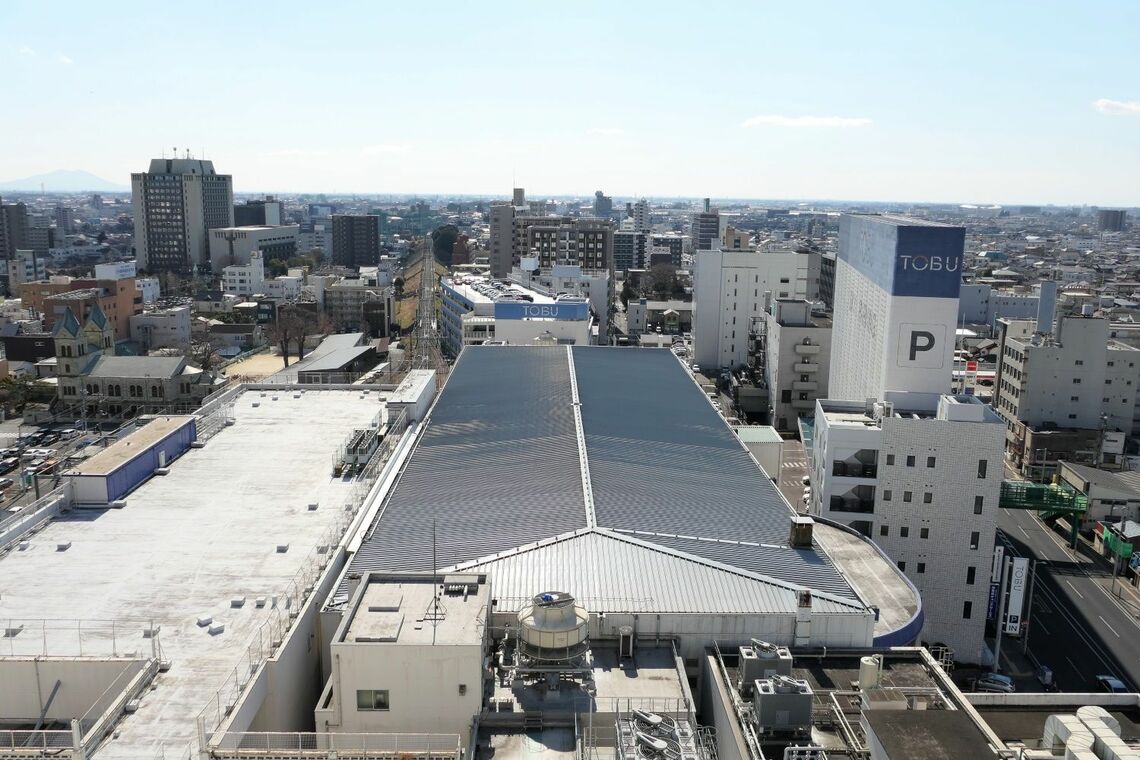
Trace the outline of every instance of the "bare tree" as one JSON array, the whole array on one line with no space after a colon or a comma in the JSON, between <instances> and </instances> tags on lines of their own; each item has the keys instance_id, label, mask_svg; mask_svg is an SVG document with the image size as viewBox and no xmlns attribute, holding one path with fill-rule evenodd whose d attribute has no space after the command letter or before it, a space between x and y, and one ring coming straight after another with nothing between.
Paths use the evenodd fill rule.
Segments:
<instances>
[{"instance_id":1,"label":"bare tree","mask_svg":"<svg viewBox=\"0 0 1140 760\"><path fill-rule=\"evenodd\" d=\"M192 341L186 355L194 365L207 372L213 370L222 362L223 358L218 351L223 345L221 338L207 334Z\"/></svg>"}]
</instances>

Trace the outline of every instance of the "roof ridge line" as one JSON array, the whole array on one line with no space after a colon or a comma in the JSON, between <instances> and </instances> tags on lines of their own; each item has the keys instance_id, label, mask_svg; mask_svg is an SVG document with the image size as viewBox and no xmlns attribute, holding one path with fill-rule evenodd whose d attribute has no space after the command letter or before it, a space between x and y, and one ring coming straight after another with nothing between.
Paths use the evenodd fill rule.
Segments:
<instances>
[{"instance_id":1,"label":"roof ridge line","mask_svg":"<svg viewBox=\"0 0 1140 760\"><path fill-rule=\"evenodd\" d=\"M581 414L581 404L578 391L572 346L567 345L566 350L572 398L571 404L573 412L583 491L583 498L587 527L592 528L597 526L597 522L584 429Z\"/></svg>"}]
</instances>

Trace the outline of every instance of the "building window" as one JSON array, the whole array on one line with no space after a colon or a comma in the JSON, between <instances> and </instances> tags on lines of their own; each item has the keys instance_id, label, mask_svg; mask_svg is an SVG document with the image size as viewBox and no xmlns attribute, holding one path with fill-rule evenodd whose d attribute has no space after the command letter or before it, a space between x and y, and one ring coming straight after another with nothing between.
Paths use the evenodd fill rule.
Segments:
<instances>
[{"instance_id":1,"label":"building window","mask_svg":"<svg viewBox=\"0 0 1140 760\"><path fill-rule=\"evenodd\" d=\"M357 709L360 711L386 711L390 709L389 704L389 690L362 689L364 690L357 690Z\"/></svg>"},{"instance_id":2,"label":"building window","mask_svg":"<svg viewBox=\"0 0 1140 760\"><path fill-rule=\"evenodd\" d=\"M910 503L912 500L912 491L904 491L903 498L904 503Z\"/></svg>"},{"instance_id":3,"label":"building window","mask_svg":"<svg viewBox=\"0 0 1140 760\"><path fill-rule=\"evenodd\" d=\"M900 528L899 534L901 538L905 538L909 537L909 527L905 526Z\"/></svg>"},{"instance_id":4,"label":"building window","mask_svg":"<svg viewBox=\"0 0 1140 760\"><path fill-rule=\"evenodd\" d=\"M907 571L906 570L906 562L904 561L898 561L897 564L899 570L903 572Z\"/></svg>"},{"instance_id":5,"label":"building window","mask_svg":"<svg viewBox=\"0 0 1140 760\"><path fill-rule=\"evenodd\" d=\"M925 572L925 563L921 562L917 564L917 573L920 574L924 574Z\"/></svg>"},{"instance_id":6,"label":"building window","mask_svg":"<svg viewBox=\"0 0 1140 760\"><path fill-rule=\"evenodd\" d=\"M970 533L970 550L977 550L979 546L980 540L980 533L976 531Z\"/></svg>"},{"instance_id":7,"label":"building window","mask_svg":"<svg viewBox=\"0 0 1140 760\"><path fill-rule=\"evenodd\" d=\"M895 456L892 454L886 454L886 465L890 466L894 464L895 460Z\"/></svg>"},{"instance_id":8,"label":"building window","mask_svg":"<svg viewBox=\"0 0 1140 760\"><path fill-rule=\"evenodd\" d=\"M930 531L928 527L924 527L920 529L920 539L928 539Z\"/></svg>"},{"instance_id":9,"label":"building window","mask_svg":"<svg viewBox=\"0 0 1140 760\"><path fill-rule=\"evenodd\" d=\"M928 504L932 503L932 492L924 492L923 499L923 504Z\"/></svg>"},{"instance_id":10,"label":"building window","mask_svg":"<svg viewBox=\"0 0 1140 760\"><path fill-rule=\"evenodd\" d=\"M974 514L978 515L982 514L984 503L984 497L980 495L976 495L974 502Z\"/></svg>"},{"instance_id":11,"label":"building window","mask_svg":"<svg viewBox=\"0 0 1140 760\"><path fill-rule=\"evenodd\" d=\"M906 458L906 467L915 467L915 455L908 455Z\"/></svg>"},{"instance_id":12,"label":"building window","mask_svg":"<svg viewBox=\"0 0 1140 760\"><path fill-rule=\"evenodd\" d=\"M1081 366L1084 364L1083 360L1078 360L1080 359L1074 361L1076 366Z\"/></svg>"},{"instance_id":13,"label":"building window","mask_svg":"<svg viewBox=\"0 0 1140 760\"><path fill-rule=\"evenodd\" d=\"M972 601L965 601L963 604L963 611L962 615L963 619L970 619L972 614Z\"/></svg>"},{"instance_id":14,"label":"building window","mask_svg":"<svg viewBox=\"0 0 1140 760\"><path fill-rule=\"evenodd\" d=\"M979 460L978 465L978 473L977 477L980 479L984 479L987 474L988 464L988 460Z\"/></svg>"},{"instance_id":15,"label":"building window","mask_svg":"<svg viewBox=\"0 0 1140 760\"><path fill-rule=\"evenodd\" d=\"M1081 378L1074 378L1073 381L1074 384L1080 384L1081 382Z\"/></svg>"},{"instance_id":16,"label":"building window","mask_svg":"<svg viewBox=\"0 0 1140 760\"><path fill-rule=\"evenodd\" d=\"M932 456L927 456L927 468L934 468L936 465L936 457Z\"/></svg>"},{"instance_id":17,"label":"building window","mask_svg":"<svg viewBox=\"0 0 1140 760\"><path fill-rule=\"evenodd\" d=\"M966 582L967 585L974 585L976 577L976 568L973 566L969 566L967 569Z\"/></svg>"},{"instance_id":18,"label":"building window","mask_svg":"<svg viewBox=\"0 0 1140 760\"><path fill-rule=\"evenodd\" d=\"M887 502L891 501L892 495L892 491L889 489L887 489L882 492L882 500Z\"/></svg>"},{"instance_id":19,"label":"building window","mask_svg":"<svg viewBox=\"0 0 1140 760\"><path fill-rule=\"evenodd\" d=\"M880 536L889 536L889 526L885 524L880 526Z\"/></svg>"}]
</instances>

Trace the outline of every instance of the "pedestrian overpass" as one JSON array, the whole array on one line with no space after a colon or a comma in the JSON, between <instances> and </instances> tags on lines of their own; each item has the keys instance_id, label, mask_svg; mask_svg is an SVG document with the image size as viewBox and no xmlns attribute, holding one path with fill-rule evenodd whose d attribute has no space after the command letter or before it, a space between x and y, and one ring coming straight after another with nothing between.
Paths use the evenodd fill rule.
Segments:
<instances>
[{"instance_id":1,"label":"pedestrian overpass","mask_svg":"<svg viewBox=\"0 0 1140 760\"><path fill-rule=\"evenodd\" d=\"M1001 485L999 507L1005 509L1016 509L1037 511L1043 520L1055 517L1067 517L1070 524L1070 542L1075 548L1078 536L1079 517L1088 510L1088 496L1065 484L1046 484L1015 480L1004 480Z\"/></svg>"}]
</instances>

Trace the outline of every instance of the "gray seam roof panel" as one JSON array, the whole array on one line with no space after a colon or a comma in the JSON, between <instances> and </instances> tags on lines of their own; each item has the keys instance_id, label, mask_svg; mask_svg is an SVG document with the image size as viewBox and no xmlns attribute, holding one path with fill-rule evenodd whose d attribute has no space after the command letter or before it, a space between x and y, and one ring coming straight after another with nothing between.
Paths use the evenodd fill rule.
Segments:
<instances>
[{"instance_id":1,"label":"gray seam roof panel","mask_svg":"<svg viewBox=\"0 0 1140 760\"><path fill-rule=\"evenodd\" d=\"M597 526L633 535L639 540L794 585L857 599L850 586L821 548L791 549L786 545L793 511L671 352L666 350L592 347L567 347L482 346L465 348L430 416L423 435L349 570L431 570L433 518L436 522L440 567L463 563L588 527L570 374L573 366Z\"/></svg>"}]
</instances>

